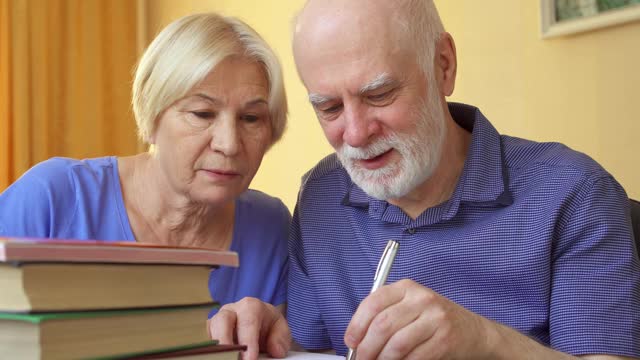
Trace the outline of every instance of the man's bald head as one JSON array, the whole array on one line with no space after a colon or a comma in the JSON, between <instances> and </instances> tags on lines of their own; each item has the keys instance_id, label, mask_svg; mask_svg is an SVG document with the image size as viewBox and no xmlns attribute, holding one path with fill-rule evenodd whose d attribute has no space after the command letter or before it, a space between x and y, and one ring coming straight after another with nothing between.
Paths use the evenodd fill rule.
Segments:
<instances>
[{"instance_id":1,"label":"man's bald head","mask_svg":"<svg viewBox=\"0 0 640 360\"><path fill-rule=\"evenodd\" d=\"M294 54L297 63L303 53L312 56L314 51L324 51L325 44L340 41L346 50L369 45L377 41L393 44L394 48L387 49L391 52L409 50L414 53L417 61L425 73L431 72L436 44L444 29L433 0L401 0L397 1L377 0L308 0L296 18L293 44Z\"/></svg>"}]
</instances>

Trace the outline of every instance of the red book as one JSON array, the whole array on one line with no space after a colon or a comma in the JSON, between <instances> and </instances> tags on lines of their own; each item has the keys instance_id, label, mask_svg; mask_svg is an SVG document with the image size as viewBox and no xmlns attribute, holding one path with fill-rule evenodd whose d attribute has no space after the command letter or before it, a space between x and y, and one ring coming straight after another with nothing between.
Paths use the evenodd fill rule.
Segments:
<instances>
[{"instance_id":1,"label":"red book","mask_svg":"<svg viewBox=\"0 0 640 360\"><path fill-rule=\"evenodd\" d=\"M179 306L210 303L212 301L207 285L212 268L220 266L239 266L238 254L234 252L195 248L183 248L152 245L130 242L5 238L0 237L0 311L11 312L47 312Z\"/></svg>"},{"instance_id":2,"label":"red book","mask_svg":"<svg viewBox=\"0 0 640 360\"><path fill-rule=\"evenodd\" d=\"M134 360L157 360L161 359L172 360L215 360L233 360L240 359L240 353L246 350L246 346L242 345L229 345L209 344L211 345L198 346L190 348L186 347L183 349L177 349L173 351L156 352L144 354L138 356L124 357L121 359Z\"/></svg>"},{"instance_id":3,"label":"red book","mask_svg":"<svg viewBox=\"0 0 640 360\"><path fill-rule=\"evenodd\" d=\"M166 246L133 242L124 242L81 240L42 239L27 238L0 238L0 262L73 262L94 263L179 264L239 267L238 253L230 251L223 251L200 248L193 248Z\"/></svg>"}]
</instances>

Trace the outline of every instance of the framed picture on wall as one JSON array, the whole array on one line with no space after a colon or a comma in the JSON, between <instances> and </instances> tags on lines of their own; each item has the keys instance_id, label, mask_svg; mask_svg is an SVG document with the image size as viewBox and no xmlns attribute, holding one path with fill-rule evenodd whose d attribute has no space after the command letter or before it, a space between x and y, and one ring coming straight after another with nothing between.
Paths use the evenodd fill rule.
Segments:
<instances>
[{"instance_id":1,"label":"framed picture on wall","mask_svg":"<svg viewBox=\"0 0 640 360\"><path fill-rule=\"evenodd\" d=\"M640 20L640 0L540 0L541 8L541 23L542 37L547 38L567 35L591 30L613 25L629 22L635 20Z\"/></svg>"}]
</instances>

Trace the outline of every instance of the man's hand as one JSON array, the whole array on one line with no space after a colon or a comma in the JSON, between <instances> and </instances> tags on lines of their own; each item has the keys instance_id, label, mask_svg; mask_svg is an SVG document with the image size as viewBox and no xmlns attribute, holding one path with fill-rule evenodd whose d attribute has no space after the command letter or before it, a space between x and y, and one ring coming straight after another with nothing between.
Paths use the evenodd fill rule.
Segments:
<instances>
[{"instance_id":1,"label":"man's hand","mask_svg":"<svg viewBox=\"0 0 640 360\"><path fill-rule=\"evenodd\" d=\"M363 300L354 315L345 333L345 344L352 348L357 348L357 360L382 359L458 359L462 358L487 359L578 359L575 357L546 347L517 331L476 314L411 280L403 280L380 288ZM607 355L585 355L584 359L632 359L627 357Z\"/></svg>"},{"instance_id":2,"label":"man's hand","mask_svg":"<svg viewBox=\"0 0 640 360\"><path fill-rule=\"evenodd\" d=\"M220 344L240 344L247 345L247 349L243 354L243 360L257 360L260 351L267 352L271 357L280 358L285 357L291 345L291 334L287 322L283 315L283 309L278 308L254 298L247 297L235 303L227 304L221 307L217 314L208 321L208 330L211 338L218 340Z\"/></svg>"},{"instance_id":3,"label":"man's hand","mask_svg":"<svg viewBox=\"0 0 640 360\"><path fill-rule=\"evenodd\" d=\"M485 327L490 321L463 308L432 291L410 280L403 280L382 287L367 297L360 305L354 315L345 333L345 344L352 348L357 347L357 359L361 360L382 358L387 359L422 359L467 358L472 354L474 358L486 358L489 354Z\"/></svg>"}]
</instances>

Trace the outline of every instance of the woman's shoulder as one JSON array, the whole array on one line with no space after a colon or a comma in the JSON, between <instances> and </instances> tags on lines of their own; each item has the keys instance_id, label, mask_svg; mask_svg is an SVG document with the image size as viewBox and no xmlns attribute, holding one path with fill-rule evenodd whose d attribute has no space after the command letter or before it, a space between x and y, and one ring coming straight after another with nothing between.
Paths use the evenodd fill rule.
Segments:
<instances>
[{"instance_id":1,"label":"woman's shoulder","mask_svg":"<svg viewBox=\"0 0 640 360\"><path fill-rule=\"evenodd\" d=\"M256 214L260 214L264 216L285 214L290 217L290 213L288 209L281 199L267 194L261 191L252 189L249 189L241 194L238 199L239 206L240 206Z\"/></svg>"},{"instance_id":2,"label":"woman's shoulder","mask_svg":"<svg viewBox=\"0 0 640 360\"><path fill-rule=\"evenodd\" d=\"M278 198L256 190L247 190L238 197L236 211L234 243L231 248L241 253L241 262L257 263L261 259L267 259L275 265L274 259L279 259L284 262L287 257L287 242L291 218L290 212L283 202Z\"/></svg>"},{"instance_id":3,"label":"woman's shoulder","mask_svg":"<svg viewBox=\"0 0 640 360\"><path fill-rule=\"evenodd\" d=\"M113 183L113 181L105 181L109 176L105 169L115 162L115 158L101 158L84 160L56 157L36 164L0 194L0 220L4 225L4 232L13 236L68 237L65 232L77 212L79 201L83 200L99 205L100 192L95 189L102 189L96 184L103 183ZM101 170L104 174L98 175Z\"/></svg>"},{"instance_id":4,"label":"woman's shoulder","mask_svg":"<svg viewBox=\"0 0 640 360\"><path fill-rule=\"evenodd\" d=\"M260 236L265 242L268 237L279 243L281 238L287 238L291 219L291 215L289 210L286 206L280 199L256 190L247 190L238 198L236 212L236 229L242 229L238 232L250 238L256 236Z\"/></svg>"},{"instance_id":5,"label":"woman's shoulder","mask_svg":"<svg viewBox=\"0 0 640 360\"><path fill-rule=\"evenodd\" d=\"M95 197L99 189L103 189L105 184L112 184L118 181L116 157L111 157L87 159L82 160L60 157L54 157L39 163L28 170L2 193L3 200L13 203L26 199L40 203L59 202L63 201L70 202L79 196L86 197Z\"/></svg>"},{"instance_id":6,"label":"woman's shoulder","mask_svg":"<svg viewBox=\"0 0 640 360\"><path fill-rule=\"evenodd\" d=\"M94 179L102 177L108 173L106 169L112 169L116 161L114 157L109 157L79 160L77 159L62 157L53 157L35 165L24 173L13 185L37 186L62 190L65 189L73 188L78 177L86 179Z\"/></svg>"},{"instance_id":7,"label":"woman's shoulder","mask_svg":"<svg viewBox=\"0 0 640 360\"><path fill-rule=\"evenodd\" d=\"M60 179L60 176L66 174L90 174L94 176L107 171L111 171L116 164L116 158L112 156L108 157L104 157L87 159L82 160L64 157L54 157L36 164L23 175L26 177L33 177L41 179Z\"/></svg>"}]
</instances>

